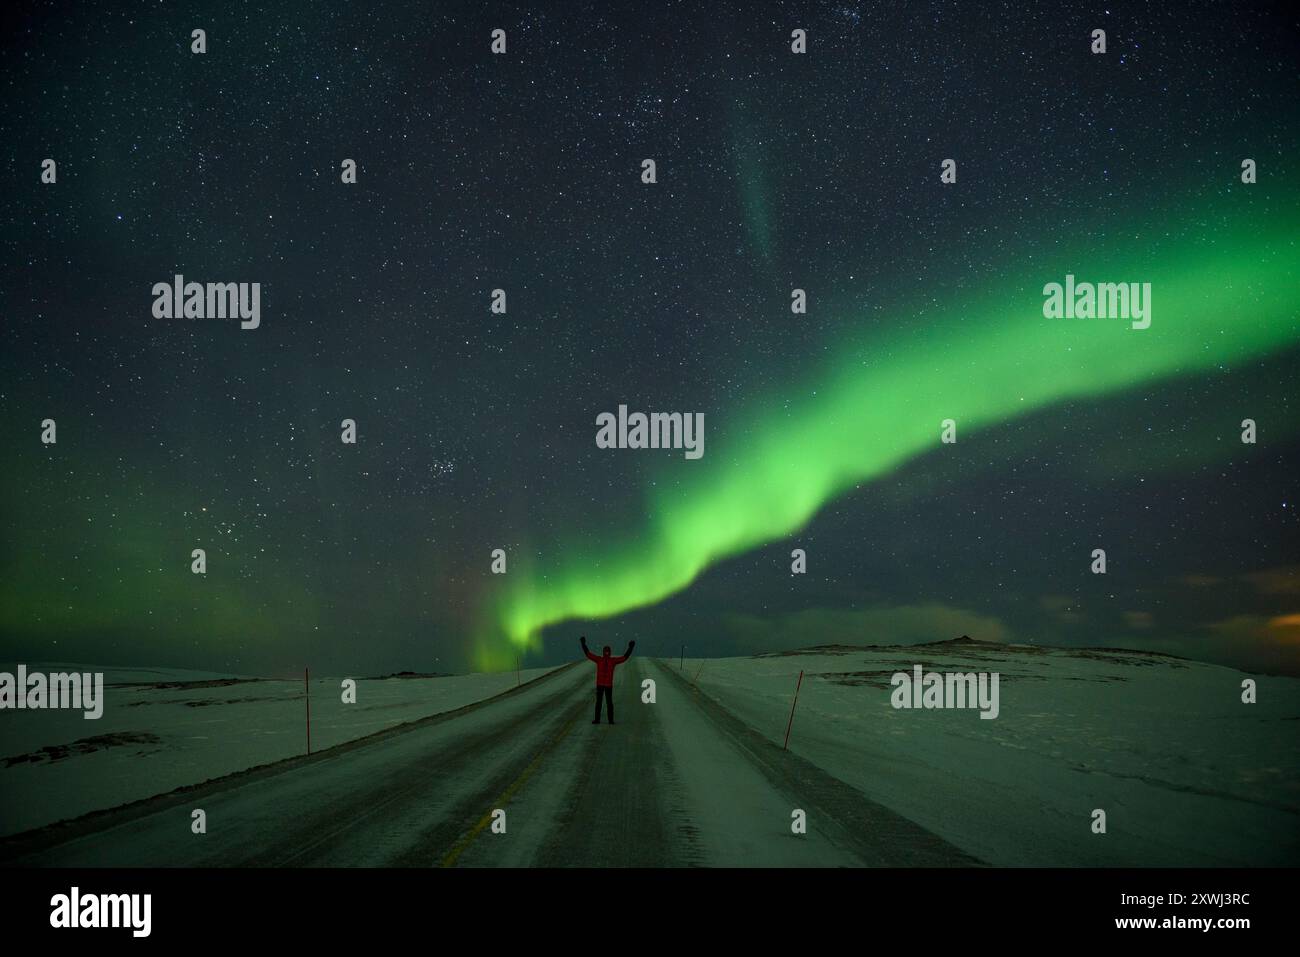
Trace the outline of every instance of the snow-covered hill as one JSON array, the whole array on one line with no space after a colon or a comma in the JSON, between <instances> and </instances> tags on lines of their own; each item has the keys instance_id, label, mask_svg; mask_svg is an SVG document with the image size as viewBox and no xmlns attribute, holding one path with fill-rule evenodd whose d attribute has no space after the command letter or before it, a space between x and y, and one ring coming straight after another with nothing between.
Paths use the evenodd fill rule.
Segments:
<instances>
[{"instance_id":1,"label":"snow-covered hill","mask_svg":"<svg viewBox=\"0 0 1300 957\"><path fill-rule=\"evenodd\" d=\"M866 794L993 865L1300 865L1300 679L1242 674L1232 669L1143 652L1103 649L1058 649L973 642L969 639L906 647L835 647L751 657L685 662L684 674L702 690L779 745L785 734L798 672L804 670L789 748ZM1000 713L996 720L982 720L977 710L899 710L891 706L891 675L918 665L930 672L1000 672ZM1258 683L1258 704L1242 704L1242 681L1250 677ZM1093 809L1106 811L1107 834L1091 833Z\"/></svg>"}]
</instances>

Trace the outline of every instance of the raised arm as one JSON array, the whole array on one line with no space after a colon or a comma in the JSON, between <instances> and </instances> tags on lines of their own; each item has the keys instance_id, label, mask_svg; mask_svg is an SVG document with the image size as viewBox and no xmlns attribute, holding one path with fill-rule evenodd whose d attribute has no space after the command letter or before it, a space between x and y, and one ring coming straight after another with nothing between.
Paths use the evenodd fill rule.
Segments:
<instances>
[{"instance_id":1,"label":"raised arm","mask_svg":"<svg viewBox=\"0 0 1300 957\"><path fill-rule=\"evenodd\" d=\"M626 661L631 655L635 647L635 641L631 641L628 646L623 656L613 659L614 664L620 664Z\"/></svg>"},{"instance_id":2,"label":"raised arm","mask_svg":"<svg viewBox=\"0 0 1300 957\"><path fill-rule=\"evenodd\" d=\"M585 636L581 636L580 639L582 649L587 658L593 661L599 661L599 658L590 651L586 643Z\"/></svg>"}]
</instances>

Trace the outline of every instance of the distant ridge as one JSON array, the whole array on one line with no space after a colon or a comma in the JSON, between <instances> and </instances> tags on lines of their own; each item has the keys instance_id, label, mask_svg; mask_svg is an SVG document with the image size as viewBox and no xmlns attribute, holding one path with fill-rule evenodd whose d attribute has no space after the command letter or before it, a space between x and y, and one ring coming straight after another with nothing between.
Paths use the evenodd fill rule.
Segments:
<instances>
[{"instance_id":1,"label":"distant ridge","mask_svg":"<svg viewBox=\"0 0 1300 957\"><path fill-rule=\"evenodd\" d=\"M829 653L848 653L868 651L898 651L904 649L939 649L1000 650L1033 654L1051 652L1087 656L1101 654L1117 654L1168 659L1181 662L1197 660L1164 652L1108 646L1059 646L979 640L964 634L959 637L912 644L866 644L860 645L832 644L809 646L804 648L754 654L753 657L789 656L822 652Z\"/></svg>"},{"instance_id":2,"label":"distant ridge","mask_svg":"<svg viewBox=\"0 0 1300 957\"><path fill-rule=\"evenodd\" d=\"M429 678L452 677L453 675L449 673L433 672L422 672L402 671L385 675L377 676L368 680L386 680L395 678L399 679L420 678Z\"/></svg>"}]
</instances>

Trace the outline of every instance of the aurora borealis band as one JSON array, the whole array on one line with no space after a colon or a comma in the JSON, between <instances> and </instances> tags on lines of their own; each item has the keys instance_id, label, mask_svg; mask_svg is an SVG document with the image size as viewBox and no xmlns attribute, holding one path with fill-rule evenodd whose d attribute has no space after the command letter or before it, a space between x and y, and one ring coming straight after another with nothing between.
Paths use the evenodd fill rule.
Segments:
<instances>
[{"instance_id":1,"label":"aurora borealis band","mask_svg":"<svg viewBox=\"0 0 1300 957\"><path fill-rule=\"evenodd\" d=\"M524 644L543 627L570 618L602 618L657 601L685 587L712 562L798 531L829 498L860 482L880 477L908 458L938 446L941 420L953 419L961 430L984 427L1063 400L1139 388L1164 376L1187 375L1300 343L1296 291L1300 286L1300 221L1237 223L1213 240L1160 251L1133 249L1077 255L1073 269L1082 276L1144 277L1154 285L1153 326L1141 331L1118 319L1043 319L1037 284L1058 274L1049 269L967 301L941 305L937 311L961 316L963 320L935 326L923 337L900 336L846 346L814 397L795 406L759 412L742 446L721 450L726 464L705 481L689 483L651 499L648 529L630 544L595 555L580 554L544 587L528 581L510 592L501 607L501 622L513 642Z\"/></svg>"},{"instance_id":2,"label":"aurora borealis band","mask_svg":"<svg viewBox=\"0 0 1300 957\"><path fill-rule=\"evenodd\" d=\"M1284 11L1212 3L1086 12L1017 5L789 3L759 17L750 3L610 5L392 1L384 18L347 2L240 7L201 0L188 11L33 9L5 42L12 75L0 129L8 175L0 267L0 662L70 661L268 674L442 672L558 664L574 656L577 635L647 654L743 655L826 643L908 643L950 638L1136 647L1300 675L1300 412L1296 388L1300 147L1294 24ZM1042 287L1066 279L1151 284L1151 328L1116 319L1046 319ZM179 275L196 282L259 284L258 328L216 319L154 316L152 288ZM628 410L703 414L705 454L598 446L597 416ZM189 19L205 21L207 53L191 53ZM1105 547L1111 571L1090 575L1086 556ZM791 549L807 550L807 574L791 575ZM1108 31L1108 52L1091 53L1092 29ZM510 37L505 55L485 40L498 27ZM44 159L58 161L58 183L41 183ZM807 53L791 52L794 27L807 30ZM1240 441L1245 418L1258 422L1258 443ZM956 420L956 444L940 444L943 420ZM191 573L193 549L206 549L207 573ZM44 420L57 421L57 445L40 440Z\"/></svg>"}]
</instances>

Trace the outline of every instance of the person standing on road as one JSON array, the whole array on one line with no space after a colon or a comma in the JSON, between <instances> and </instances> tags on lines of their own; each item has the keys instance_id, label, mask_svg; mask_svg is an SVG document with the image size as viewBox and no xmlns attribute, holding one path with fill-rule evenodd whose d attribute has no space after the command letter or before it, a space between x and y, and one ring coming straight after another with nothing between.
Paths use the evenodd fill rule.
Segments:
<instances>
[{"instance_id":1,"label":"person standing on road","mask_svg":"<svg viewBox=\"0 0 1300 957\"><path fill-rule=\"evenodd\" d=\"M612 692L614 668L629 658L635 646L635 641L630 641L624 655L619 657L611 657L611 646L604 646L602 655L598 656L592 653L587 646L585 636L581 636L580 640L582 649L588 659L596 663L596 692L595 715L592 724L600 724L602 695L606 706L608 724L614 725L614 717Z\"/></svg>"}]
</instances>

